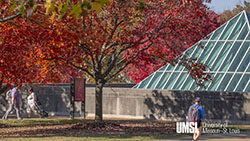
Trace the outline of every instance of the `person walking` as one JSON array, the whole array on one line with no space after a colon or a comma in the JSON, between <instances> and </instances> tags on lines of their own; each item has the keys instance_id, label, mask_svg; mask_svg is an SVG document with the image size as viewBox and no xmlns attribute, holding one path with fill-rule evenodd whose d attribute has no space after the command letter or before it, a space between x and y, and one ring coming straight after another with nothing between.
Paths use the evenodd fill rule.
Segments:
<instances>
[{"instance_id":1,"label":"person walking","mask_svg":"<svg viewBox=\"0 0 250 141\"><path fill-rule=\"evenodd\" d=\"M12 88L9 88L11 89L7 91L5 97L5 99L9 105L11 102L11 94Z\"/></svg>"},{"instance_id":2,"label":"person walking","mask_svg":"<svg viewBox=\"0 0 250 141\"><path fill-rule=\"evenodd\" d=\"M2 119L7 120L8 118L9 113L13 110L13 107L16 111L17 119L19 120L23 119L22 118L20 114L20 109L22 101L21 94L19 91L19 90L21 87L21 85L19 85L15 86L12 90L11 88L10 97L9 107L8 109L2 118Z\"/></svg>"},{"instance_id":3,"label":"person walking","mask_svg":"<svg viewBox=\"0 0 250 141\"><path fill-rule=\"evenodd\" d=\"M193 140L196 141L198 140L201 135L202 118L204 117L205 113L205 111L201 105L200 99L201 98L197 97L194 102L194 104L190 106L188 112L189 110L188 115L188 121L191 122L197 122L197 132L194 132L193 135Z\"/></svg>"},{"instance_id":4,"label":"person walking","mask_svg":"<svg viewBox=\"0 0 250 141\"><path fill-rule=\"evenodd\" d=\"M27 109L28 117L31 118L32 111L41 118L41 116L38 112L38 107L37 109L36 102L37 98L32 88L30 88L29 91L29 96L27 97L28 101L28 108Z\"/></svg>"}]
</instances>

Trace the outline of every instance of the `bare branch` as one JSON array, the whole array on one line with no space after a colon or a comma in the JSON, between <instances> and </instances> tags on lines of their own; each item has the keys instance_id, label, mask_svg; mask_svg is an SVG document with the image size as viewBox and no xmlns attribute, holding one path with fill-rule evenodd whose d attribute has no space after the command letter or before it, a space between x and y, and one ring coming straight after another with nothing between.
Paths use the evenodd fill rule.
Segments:
<instances>
[{"instance_id":1,"label":"bare branch","mask_svg":"<svg viewBox=\"0 0 250 141\"><path fill-rule=\"evenodd\" d=\"M110 59L107 64L108 64L108 68L106 70L103 74L104 79L112 70L115 66L115 64L117 61L119 57L119 53L117 56L115 49L114 52L113 52L111 57L110 58Z\"/></svg>"},{"instance_id":2,"label":"bare branch","mask_svg":"<svg viewBox=\"0 0 250 141\"><path fill-rule=\"evenodd\" d=\"M0 19L0 22L6 22L15 18L21 16L21 12L16 13L18 14L13 15Z\"/></svg>"},{"instance_id":3,"label":"bare branch","mask_svg":"<svg viewBox=\"0 0 250 141\"><path fill-rule=\"evenodd\" d=\"M109 36L107 40L107 44L105 45L109 45L110 42L113 37L114 34L119 25L123 22L123 20L118 23L118 17L116 14L115 21L115 22L113 30L112 30L110 35Z\"/></svg>"},{"instance_id":4,"label":"bare branch","mask_svg":"<svg viewBox=\"0 0 250 141\"><path fill-rule=\"evenodd\" d=\"M69 62L68 61L69 64L76 68L81 70L85 72L93 78L95 78L93 74L91 73L86 69L80 66L73 64L75 63Z\"/></svg>"},{"instance_id":5,"label":"bare branch","mask_svg":"<svg viewBox=\"0 0 250 141\"><path fill-rule=\"evenodd\" d=\"M91 58L92 65L92 69L96 72L97 72L97 70L95 66L96 66L96 64L94 60L96 59L93 54L91 50L90 50L86 44L80 44L80 48L84 50L87 56L88 54Z\"/></svg>"}]
</instances>

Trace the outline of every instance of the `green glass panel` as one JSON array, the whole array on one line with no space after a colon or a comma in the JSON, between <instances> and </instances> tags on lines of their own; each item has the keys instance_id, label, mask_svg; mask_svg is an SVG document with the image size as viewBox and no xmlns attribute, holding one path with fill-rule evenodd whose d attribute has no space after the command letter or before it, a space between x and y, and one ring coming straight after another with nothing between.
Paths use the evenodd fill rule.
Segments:
<instances>
[{"instance_id":1,"label":"green glass panel","mask_svg":"<svg viewBox=\"0 0 250 141\"><path fill-rule=\"evenodd\" d=\"M230 52L230 47L232 46L233 42L229 41L223 46L223 47L220 52L217 56L217 58L214 63L212 67L211 68L213 71L218 70L220 65L223 63L226 64L227 62L228 61L223 59L225 59L225 58L228 53L229 50ZM221 68L223 68L223 69L220 69L225 71L227 69L224 69L225 68L225 64L223 67L223 64ZM224 63L223 61L224 60Z\"/></svg>"},{"instance_id":2,"label":"green glass panel","mask_svg":"<svg viewBox=\"0 0 250 141\"><path fill-rule=\"evenodd\" d=\"M216 30L213 35L211 39L209 40L217 40L225 27L226 24L224 24Z\"/></svg>"},{"instance_id":3,"label":"green glass panel","mask_svg":"<svg viewBox=\"0 0 250 141\"><path fill-rule=\"evenodd\" d=\"M250 34L248 34L248 38L247 36L246 40L250 40Z\"/></svg>"},{"instance_id":4,"label":"green glass panel","mask_svg":"<svg viewBox=\"0 0 250 141\"><path fill-rule=\"evenodd\" d=\"M151 78L153 75L154 74L151 75L142 81L140 85L139 83L139 88L145 88L149 82Z\"/></svg>"},{"instance_id":5,"label":"green glass panel","mask_svg":"<svg viewBox=\"0 0 250 141\"><path fill-rule=\"evenodd\" d=\"M205 87L201 86L203 87L199 87L198 86L197 91L207 91L206 88L207 87Z\"/></svg>"},{"instance_id":6,"label":"green glass panel","mask_svg":"<svg viewBox=\"0 0 250 141\"><path fill-rule=\"evenodd\" d=\"M249 84L246 89L245 91L248 92L250 92L250 83L247 84Z\"/></svg>"},{"instance_id":7,"label":"green glass panel","mask_svg":"<svg viewBox=\"0 0 250 141\"><path fill-rule=\"evenodd\" d=\"M237 88L236 89L237 92L242 92L244 89L246 85L250 78L250 74L244 74L243 77L240 82Z\"/></svg>"},{"instance_id":8,"label":"green glass panel","mask_svg":"<svg viewBox=\"0 0 250 141\"><path fill-rule=\"evenodd\" d=\"M173 89L180 90L181 89L180 86L182 85L188 74L189 73L181 73L181 74L177 81L176 82L176 83L173 88Z\"/></svg>"},{"instance_id":9,"label":"green glass panel","mask_svg":"<svg viewBox=\"0 0 250 141\"><path fill-rule=\"evenodd\" d=\"M211 52L210 50L210 55L208 57L206 62L204 63L209 67L211 67L211 65L214 60L218 54L218 53L220 50L224 42L217 42L217 44L213 47L213 51Z\"/></svg>"},{"instance_id":10,"label":"green glass panel","mask_svg":"<svg viewBox=\"0 0 250 141\"><path fill-rule=\"evenodd\" d=\"M170 90L170 89L173 85L175 81L175 80L177 77L179 73L175 72L173 73L171 74L173 75L171 75L169 80L165 86L164 89L166 89Z\"/></svg>"},{"instance_id":11,"label":"green glass panel","mask_svg":"<svg viewBox=\"0 0 250 141\"><path fill-rule=\"evenodd\" d=\"M181 71L185 70L185 67L179 64L178 64L175 69L177 71Z\"/></svg>"},{"instance_id":12,"label":"green glass panel","mask_svg":"<svg viewBox=\"0 0 250 141\"><path fill-rule=\"evenodd\" d=\"M248 25L246 23L238 38L238 40L244 40L246 38L248 31L249 33Z\"/></svg>"},{"instance_id":13,"label":"green glass panel","mask_svg":"<svg viewBox=\"0 0 250 141\"><path fill-rule=\"evenodd\" d=\"M190 56L197 47L197 44L194 45L187 50L184 54L186 57L190 57Z\"/></svg>"},{"instance_id":14,"label":"green glass panel","mask_svg":"<svg viewBox=\"0 0 250 141\"><path fill-rule=\"evenodd\" d=\"M209 34L202 40L209 40L213 33L213 32Z\"/></svg>"},{"instance_id":15,"label":"green glass panel","mask_svg":"<svg viewBox=\"0 0 250 141\"><path fill-rule=\"evenodd\" d=\"M204 63L208 56L208 55L213 48L215 44L215 41L210 41L207 45L207 47L206 45L202 54L199 59L199 61Z\"/></svg>"},{"instance_id":16,"label":"green glass panel","mask_svg":"<svg viewBox=\"0 0 250 141\"><path fill-rule=\"evenodd\" d=\"M202 48L198 46L194 53L192 54L191 58L198 58L198 57L203 50Z\"/></svg>"},{"instance_id":17,"label":"green glass panel","mask_svg":"<svg viewBox=\"0 0 250 141\"><path fill-rule=\"evenodd\" d=\"M186 80L183 85L181 89L184 90L188 90L193 81L193 79L189 76L191 75L187 75L187 80L185 77Z\"/></svg>"},{"instance_id":18,"label":"green glass panel","mask_svg":"<svg viewBox=\"0 0 250 141\"><path fill-rule=\"evenodd\" d=\"M229 53L227 55L225 60L223 61L225 62L221 62L217 61L213 66L212 69L218 69L218 66L222 63L223 63L220 69L221 70L225 71L226 70L227 70L230 64L233 60L233 59L236 54L236 53L238 50L242 42L235 42L234 44L229 51ZM219 58L218 58L219 60L221 59Z\"/></svg>"},{"instance_id":19,"label":"green glass panel","mask_svg":"<svg viewBox=\"0 0 250 141\"><path fill-rule=\"evenodd\" d=\"M250 14L248 13L246 13L247 18L246 21L248 21L250 24Z\"/></svg>"},{"instance_id":20,"label":"green glass panel","mask_svg":"<svg viewBox=\"0 0 250 141\"><path fill-rule=\"evenodd\" d=\"M183 69L184 67L180 65L177 65L175 70L178 71L184 70Z\"/></svg>"},{"instance_id":21,"label":"green glass panel","mask_svg":"<svg viewBox=\"0 0 250 141\"><path fill-rule=\"evenodd\" d=\"M164 66L159 69L159 71L164 71L168 65L168 64Z\"/></svg>"},{"instance_id":22,"label":"green glass panel","mask_svg":"<svg viewBox=\"0 0 250 141\"><path fill-rule=\"evenodd\" d=\"M138 88L138 84L137 84L132 87L134 88Z\"/></svg>"},{"instance_id":23,"label":"green glass panel","mask_svg":"<svg viewBox=\"0 0 250 141\"><path fill-rule=\"evenodd\" d=\"M172 73L169 72L165 72L161 78L159 82L156 87L156 89L162 89L162 88L168 79L170 74Z\"/></svg>"},{"instance_id":24,"label":"green glass panel","mask_svg":"<svg viewBox=\"0 0 250 141\"><path fill-rule=\"evenodd\" d=\"M170 63L167 69L169 71L170 70L174 70L174 65L173 67Z\"/></svg>"},{"instance_id":25,"label":"green glass panel","mask_svg":"<svg viewBox=\"0 0 250 141\"><path fill-rule=\"evenodd\" d=\"M232 80L229 85L226 91L233 92L234 89L239 81L239 80L242 75L243 74L235 74L233 78L232 79Z\"/></svg>"},{"instance_id":26,"label":"green glass panel","mask_svg":"<svg viewBox=\"0 0 250 141\"><path fill-rule=\"evenodd\" d=\"M247 71L246 72L250 72L250 66L248 65ZM248 63L249 64L249 63Z\"/></svg>"},{"instance_id":27,"label":"green glass panel","mask_svg":"<svg viewBox=\"0 0 250 141\"><path fill-rule=\"evenodd\" d=\"M208 87L211 82L212 84L212 81L210 80L206 81L203 81L203 83L205 87L199 87L199 89L197 90L204 91L205 91L207 87ZM209 74L211 77L212 78L213 78L215 74L213 73L209 73Z\"/></svg>"},{"instance_id":28,"label":"green glass panel","mask_svg":"<svg viewBox=\"0 0 250 141\"><path fill-rule=\"evenodd\" d=\"M192 86L191 85L190 90L198 90L199 86L198 85L195 81L193 81Z\"/></svg>"},{"instance_id":29,"label":"green glass panel","mask_svg":"<svg viewBox=\"0 0 250 141\"><path fill-rule=\"evenodd\" d=\"M239 33L239 28L240 30L243 25L241 24L245 22L244 19L244 18L242 15L241 17L238 22L237 24L237 22L238 18L234 18L231 20L229 22L220 39L221 40L226 40L229 35L232 31L234 27L239 27L238 31ZM238 24L237 25L237 26L234 25ZM237 32L236 30L235 32Z\"/></svg>"},{"instance_id":30,"label":"green glass panel","mask_svg":"<svg viewBox=\"0 0 250 141\"><path fill-rule=\"evenodd\" d=\"M201 91L205 91L206 88L202 87L200 87L196 90Z\"/></svg>"},{"instance_id":31,"label":"green glass panel","mask_svg":"<svg viewBox=\"0 0 250 141\"><path fill-rule=\"evenodd\" d=\"M224 77L219 86L217 90L218 91L225 91L225 89L233 74L231 72L230 74L226 74L226 76L224 73Z\"/></svg>"},{"instance_id":32,"label":"green glass panel","mask_svg":"<svg viewBox=\"0 0 250 141\"><path fill-rule=\"evenodd\" d=\"M241 18L234 29L230 36L228 40L235 40L239 33L243 27L244 23L246 26L245 22L246 24L244 15L242 15ZM242 32L244 30L243 28ZM244 27L245 29L245 26Z\"/></svg>"},{"instance_id":33,"label":"green glass panel","mask_svg":"<svg viewBox=\"0 0 250 141\"><path fill-rule=\"evenodd\" d=\"M206 47L207 43L207 41L202 41L198 44L198 48L200 48L204 49Z\"/></svg>"},{"instance_id":34,"label":"green glass panel","mask_svg":"<svg viewBox=\"0 0 250 141\"><path fill-rule=\"evenodd\" d=\"M188 70L185 66L183 71L188 71Z\"/></svg>"},{"instance_id":35,"label":"green glass panel","mask_svg":"<svg viewBox=\"0 0 250 141\"><path fill-rule=\"evenodd\" d=\"M192 50L187 50L189 51L185 52L185 57L188 58L196 58L200 55L199 54L203 49L202 50L201 46L205 46L207 41L201 41L200 43L194 44L196 45L192 47ZM184 66L184 71L188 71L187 70ZM176 68L179 70L180 70L180 68Z\"/></svg>"},{"instance_id":36,"label":"green glass panel","mask_svg":"<svg viewBox=\"0 0 250 141\"><path fill-rule=\"evenodd\" d=\"M220 73L216 74L214 79L213 80L212 84L209 86L208 90L211 91L215 91L215 90L219 84L220 81L223 75L224 74L218 74Z\"/></svg>"},{"instance_id":37,"label":"green glass panel","mask_svg":"<svg viewBox=\"0 0 250 141\"><path fill-rule=\"evenodd\" d=\"M247 54L243 59L243 57L245 54L250 44L250 42L244 42L242 46L235 58L235 59L232 63L229 69L229 71L236 71L236 68L240 65L240 66L237 72L244 72L245 68L250 60L249 61L249 57ZM242 63L241 65L240 63L242 59ZM249 52L248 50L248 53L250 56Z\"/></svg>"},{"instance_id":38,"label":"green glass panel","mask_svg":"<svg viewBox=\"0 0 250 141\"><path fill-rule=\"evenodd\" d=\"M207 86L211 83L212 83L211 79L210 81L205 81L205 83L203 79L204 86L206 87L200 86L195 82L194 81L190 89L193 90L198 90L202 91L206 90ZM213 77L215 74L214 73L210 73L210 75L213 79Z\"/></svg>"},{"instance_id":39,"label":"green glass panel","mask_svg":"<svg viewBox=\"0 0 250 141\"><path fill-rule=\"evenodd\" d=\"M162 75L161 76L162 72L156 72L153 78L149 84L147 88L152 88L150 89L154 88L154 87Z\"/></svg>"}]
</instances>

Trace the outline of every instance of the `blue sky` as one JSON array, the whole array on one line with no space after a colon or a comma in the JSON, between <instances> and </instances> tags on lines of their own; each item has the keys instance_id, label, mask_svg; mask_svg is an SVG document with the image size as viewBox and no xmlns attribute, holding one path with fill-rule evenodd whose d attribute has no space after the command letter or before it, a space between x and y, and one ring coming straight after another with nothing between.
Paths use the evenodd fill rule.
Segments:
<instances>
[{"instance_id":1,"label":"blue sky","mask_svg":"<svg viewBox=\"0 0 250 141\"><path fill-rule=\"evenodd\" d=\"M243 4L244 0L211 0L213 1L209 4L208 5L211 9L212 10L219 14L223 12L225 10L231 10L236 7L237 4L241 4L239 5ZM248 2L250 2L250 0L245 0Z\"/></svg>"}]
</instances>

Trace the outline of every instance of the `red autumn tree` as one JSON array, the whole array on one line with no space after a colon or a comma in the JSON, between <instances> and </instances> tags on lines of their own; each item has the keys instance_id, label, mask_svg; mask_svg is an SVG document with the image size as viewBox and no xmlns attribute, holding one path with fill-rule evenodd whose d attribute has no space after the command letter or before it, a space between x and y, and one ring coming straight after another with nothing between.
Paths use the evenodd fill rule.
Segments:
<instances>
[{"instance_id":1,"label":"red autumn tree","mask_svg":"<svg viewBox=\"0 0 250 141\"><path fill-rule=\"evenodd\" d=\"M96 120L102 120L102 91L104 84L109 81L124 70L130 65L135 65L142 60L142 67L146 66L147 62L153 62L158 61L163 62L176 62L175 56L177 56L195 41L198 40L206 34L204 28L209 27L214 27L208 17L208 11L202 0L186 0L182 1L170 0L166 2L163 0L144 0L144 2L136 0L130 0L124 1L118 0L114 0L99 10L90 10L82 9L86 4L79 2L72 6L74 17L70 16L72 12L65 13L62 19L54 17L52 21L48 19L43 8L39 9L36 13L22 19L14 18L15 21L2 24L0 31L9 31L2 35L2 39L1 48L4 47L8 49L13 48L20 50L18 63L11 61L10 69L3 67L1 71L4 75L9 74L11 69L14 68L13 74L17 80L24 80L22 78L28 82L49 82L60 79L63 74L68 72L67 67L73 72L77 70L84 72L95 80L96 86ZM190 70L190 75L197 79L205 79L209 78L204 72L204 65L197 63L196 67L190 67L195 61L191 59L181 58L177 58L185 63L182 64ZM18 65L23 69L27 71L24 76L21 71L17 73ZM53 9L52 12L48 12L49 16L53 18ZM205 23L210 26L201 26L201 23ZM14 56L13 52L9 54Z\"/></svg>"},{"instance_id":2,"label":"red autumn tree","mask_svg":"<svg viewBox=\"0 0 250 141\"><path fill-rule=\"evenodd\" d=\"M188 0L182 1L170 0L166 2L163 0L146 0L143 2L136 0L120 1L122 0L115 0L98 11L80 11L80 16L77 18L66 16L62 19L54 19L49 28L53 30L48 31L51 35L46 39L39 39L39 46L34 51L38 49L40 53L36 58L41 62L45 61L51 63L46 66L47 69L55 68L61 65L70 65L84 72L95 80L96 86L96 120L102 120L102 91L104 84L109 81L124 70L130 65L138 64L144 68L148 61L155 62L161 59L160 63L171 62L176 62L176 57L194 42L202 38L207 32L207 30L212 30L216 24L209 19L209 12L202 0ZM183 63L190 71L190 75L197 79L207 79L210 77L204 73L204 66L191 59L183 58L177 58L188 63ZM196 67L190 67L193 63L197 63ZM212 29L205 29L210 26ZM88 12L87 16L84 12Z\"/></svg>"},{"instance_id":3,"label":"red autumn tree","mask_svg":"<svg viewBox=\"0 0 250 141\"><path fill-rule=\"evenodd\" d=\"M44 16L38 17L36 14L29 17L20 17L18 16L12 19L10 18L1 18L7 20L1 23L0 24L0 60L0 93L4 92L8 87L6 84L17 83L50 83L69 82L69 78L73 76L79 75L79 73L73 68L68 65L65 65L65 68L55 63L45 60L39 60L42 56L47 54L42 54L38 47L45 45L41 41L48 40L52 44L54 43L50 37L53 37L53 29L49 27L53 24L49 18ZM5 13L4 17L9 17L8 13L9 14L13 14L10 12L8 12L10 4L5 3L1 3L1 6L6 8L0 10L1 13ZM62 37L69 39L70 35L65 33ZM49 68L46 66L53 66L56 68ZM52 38L55 39L56 37Z\"/></svg>"},{"instance_id":4,"label":"red autumn tree","mask_svg":"<svg viewBox=\"0 0 250 141\"><path fill-rule=\"evenodd\" d=\"M34 0L24 0L20 1L14 0L0 0L0 31L1 35L0 40L1 56L0 61L0 94L8 88L4 83L31 83L68 82L70 77L81 74L73 68L66 64L62 65L57 65L62 63L60 62L51 62L47 60L40 60L35 57L43 58L41 56L47 54L41 54L39 49L36 48L39 46L44 46L44 39L47 45L47 39L52 45L54 42L65 40L62 38L72 39L70 33L57 34L59 36L54 36L55 35L51 27L53 24L50 19L55 17L60 18L64 16L71 15L79 16L79 11L85 11L89 9L99 10L104 4L109 2L109 0L97 0L99 1L86 0L83 2L79 2L75 0L66 1L50 0L46 1ZM49 17L44 15L52 14ZM82 8L78 6L82 4ZM54 37L53 39L48 37ZM50 68L46 67L50 65ZM64 46L67 47L68 44Z\"/></svg>"}]
</instances>

